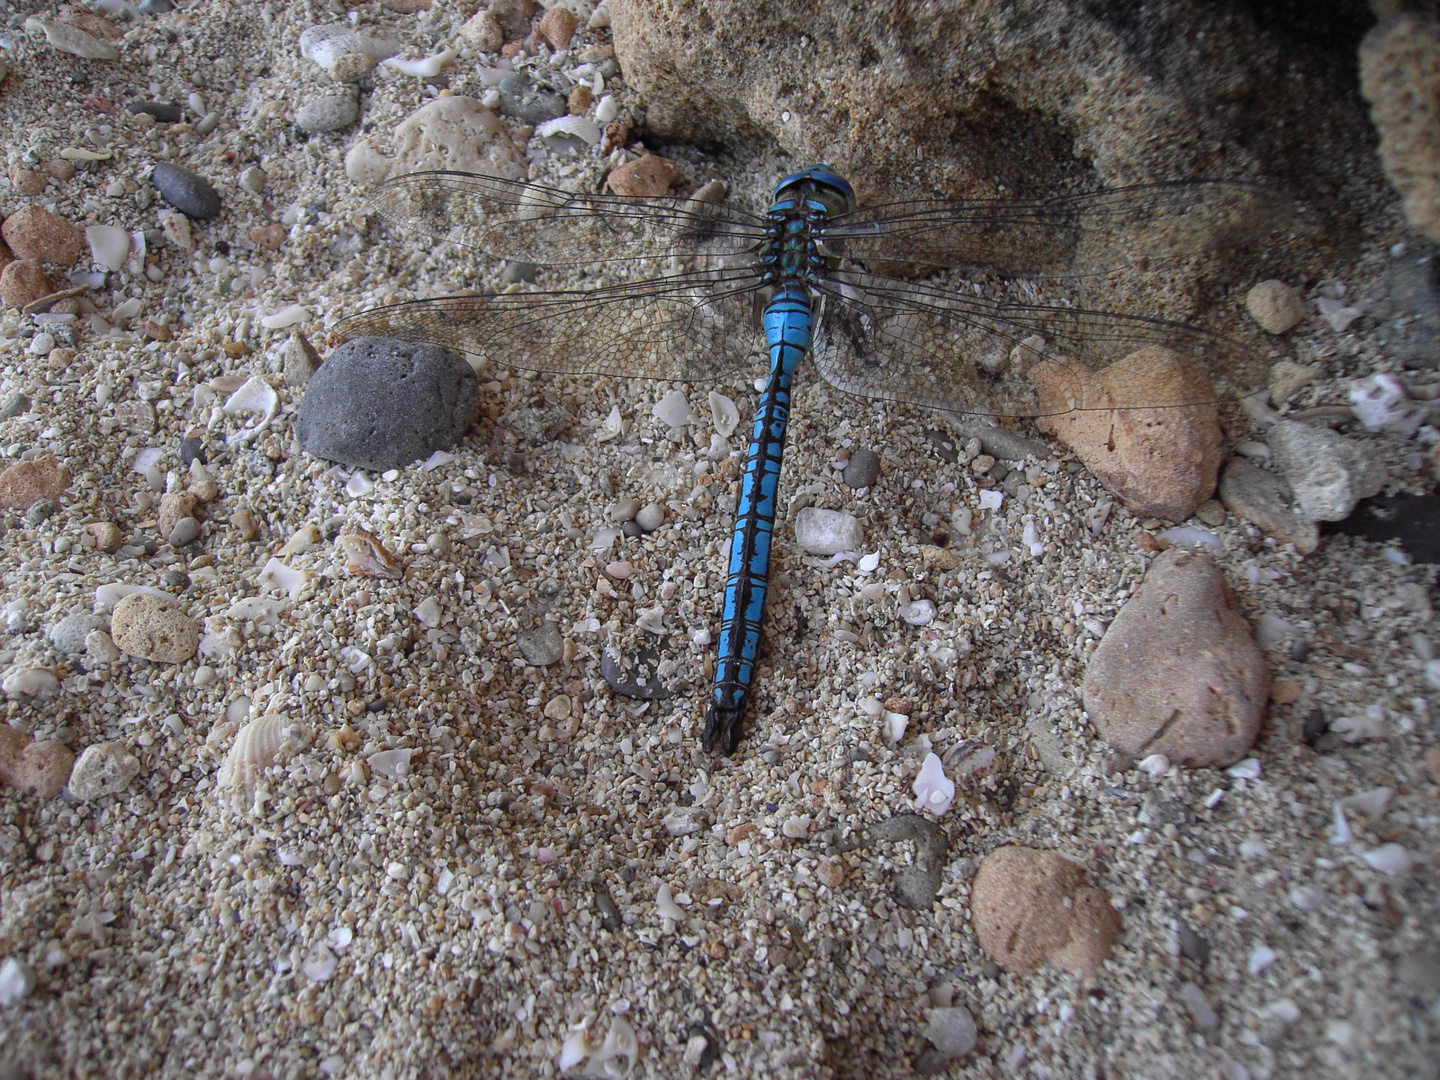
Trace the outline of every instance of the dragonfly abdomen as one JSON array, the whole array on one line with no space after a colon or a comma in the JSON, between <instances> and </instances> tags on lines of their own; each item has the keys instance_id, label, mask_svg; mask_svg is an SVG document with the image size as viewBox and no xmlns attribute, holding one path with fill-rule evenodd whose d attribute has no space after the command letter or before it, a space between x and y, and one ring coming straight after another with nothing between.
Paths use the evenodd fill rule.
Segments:
<instances>
[{"instance_id":1,"label":"dragonfly abdomen","mask_svg":"<svg viewBox=\"0 0 1440 1080\"><path fill-rule=\"evenodd\" d=\"M736 523L731 545L714 688L704 736L707 750L719 746L731 754L738 743L759 647L784 440L789 416L791 382L798 364L811 347L814 322L809 291L797 282L781 284L764 311L763 322L770 354L770 376L758 406L741 484Z\"/></svg>"}]
</instances>

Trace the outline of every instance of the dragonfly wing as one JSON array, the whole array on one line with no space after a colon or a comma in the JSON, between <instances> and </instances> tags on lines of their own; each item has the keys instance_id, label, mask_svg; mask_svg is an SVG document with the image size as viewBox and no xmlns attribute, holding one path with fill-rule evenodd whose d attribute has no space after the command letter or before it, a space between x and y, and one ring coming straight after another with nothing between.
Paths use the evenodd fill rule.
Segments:
<instances>
[{"instance_id":1,"label":"dragonfly wing","mask_svg":"<svg viewBox=\"0 0 1440 1080\"><path fill-rule=\"evenodd\" d=\"M457 172L424 172L401 176L380 184L370 196L370 205L389 223L499 258L556 266L645 258L712 256L721 260L748 254L765 236L765 220L739 210L689 199L629 197L569 192L536 184Z\"/></svg>"},{"instance_id":2,"label":"dragonfly wing","mask_svg":"<svg viewBox=\"0 0 1440 1080\"><path fill-rule=\"evenodd\" d=\"M563 374L696 381L715 380L739 373L766 348L757 308L758 286L753 275L687 274L586 291L505 293L491 296L464 294L406 302L359 312L340 321L334 331L339 340L376 336L428 342L485 358L496 365Z\"/></svg>"},{"instance_id":3,"label":"dragonfly wing","mask_svg":"<svg viewBox=\"0 0 1440 1080\"><path fill-rule=\"evenodd\" d=\"M1199 180L1135 186L1040 200L960 200L926 199L868 207L834 219L823 229L823 241L836 253L861 262L898 262L934 267L965 267L992 270L1008 276L1046 277L1102 272L1142 261L1163 262L1255 240L1291 223L1296 209L1280 195L1261 186L1235 182Z\"/></svg>"},{"instance_id":4,"label":"dragonfly wing","mask_svg":"<svg viewBox=\"0 0 1440 1080\"><path fill-rule=\"evenodd\" d=\"M1246 346L1200 328L1153 318L1058 306L1044 306L991 299L853 271L842 271L831 280L813 285L821 300L813 356L823 378L843 390L865 397L909 403L966 414L1025 417L1056 411L1053 397L1040 398L1029 376L1039 362L1048 364L1049 384L1063 383L1075 407L1087 408L1084 390L1089 373L1148 346L1165 346L1197 361L1213 383L1162 393L1147 385L1113 386L1103 407L1168 407L1234 397L1264 378L1265 361Z\"/></svg>"}]
</instances>

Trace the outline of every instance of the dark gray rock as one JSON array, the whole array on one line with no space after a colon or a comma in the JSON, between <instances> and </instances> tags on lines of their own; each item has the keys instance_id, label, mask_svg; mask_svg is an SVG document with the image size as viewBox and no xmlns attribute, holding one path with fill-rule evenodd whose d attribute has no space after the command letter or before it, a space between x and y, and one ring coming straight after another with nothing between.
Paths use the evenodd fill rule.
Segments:
<instances>
[{"instance_id":1,"label":"dark gray rock","mask_svg":"<svg viewBox=\"0 0 1440 1080\"><path fill-rule=\"evenodd\" d=\"M892 885L896 899L902 905L915 910L928 911L934 903L941 884L948 846L945 834L937 823L917 814L903 813L870 828L866 834L866 843L910 841L915 845L914 863L899 869L893 875Z\"/></svg>"},{"instance_id":2,"label":"dark gray rock","mask_svg":"<svg viewBox=\"0 0 1440 1080\"><path fill-rule=\"evenodd\" d=\"M1390 270L1389 293L1400 313L1411 317L1403 324L1391 323L1395 350L1408 368L1434 368L1440 361L1440 289L1436 280L1436 259L1432 256L1420 258L1406 254L1395 261Z\"/></svg>"},{"instance_id":3,"label":"dark gray rock","mask_svg":"<svg viewBox=\"0 0 1440 1080\"><path fill-rule=\"evenodd\" d=\"M149 180L165 201L188 217L195 219L210 219L219 215L222 205L220 196L207 179L185 168L163 161L154 167Z\"/></svg>"},{"instance_id":4,"label":"dark gray rock","mask_svg":"<svg viewBox=\"0 0 1440 1080\"><path fill-rule=\"evenodd\" d=\"M166 123L179 123L183 118L183 109L179 106L169 103L136 101L127 103L124 107L129 115L147 114L152 116L158 121Z\"/></svg>"},{"instance_id":5,"label":"dark gray rock","mask_svg":"<svg viewBox=\"0 0 1440 1080\"><path fill-rule=\"evenodd\" d=\"M665 686L659 673L659 668L662 661L661 651L669 647L669 639L663 638L659 649L647 644L639 649L637 655L621 657L607 647L602 652L600 668L601 675L612 689L623 696L645 700L660 700L674 696L674 690Z\"/></svg>"},{"instance_id":6,"label":"dark gray rock","mask_svg":"<svg viewBox=\"0 0 1440 1080\"><path fill-rule=\"evenodd\" d=\"M303 449L315 456L355 467L378 471L401 467L440 450L451 451L469 428L480 389L472 368L459 353L433 345L386 338L360 338L337 347L311 379L297 415L296 434Z\"/></svg>"},{"instance_id":7,"label":"dark gray rock","mask_svg":"<svg viewBox=\"0 0 1440 1080\"><path fill-rule=\"evenodd\" d=\"M861 448L853 452L843 472L844 482L852 489L862 489L871 487L879 477L880 459L874 451L867 448Z\"/></svg>"},{"instance_id":8,"label":"dark gray rock","mask_svg":"<svg viewBox=\"0 0 1440 1080\"><path fill-rule=\"evenodd\" d=\"M528 124L538 124L568 113L568 103L565 97L558 93L538 87L525 75L518 74L507 77L499 83L500 101L499 110L502 115L509 116Z\"/></svg>"},{"instance_id":9,"label":"dark gray rock","mask_svg":"<svg viewBox=\"0 0 1440 1080\"><path fill-rule=\"evenodd\" d=\"M178 451L179 459L182 467L188 470L192 463L198 459L203 465L208 460L204 450L203 437L196 435L187 435L180 440Z\"/></svg>"},{"instance_id":10,"label":"dark gray rock","mask_svg":"<svg viewBox=\"0 0 1440 1080\"><path fill-rule=\"evenodd\" d=\"M7 420L23 414L30 409L31 403L28 397L22 393L15 392L4 399L0 404L0 421Z\"/></svg>"}]
</instances>

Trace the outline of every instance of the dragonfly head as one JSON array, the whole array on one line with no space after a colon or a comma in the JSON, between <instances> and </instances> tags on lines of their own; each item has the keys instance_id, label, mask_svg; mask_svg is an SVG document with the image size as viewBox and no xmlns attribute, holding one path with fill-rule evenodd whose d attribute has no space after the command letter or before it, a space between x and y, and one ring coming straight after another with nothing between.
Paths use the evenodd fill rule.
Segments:
<instances>
[{"instance_id":1,"label":"dragonfly head","mask_svg":"<svg viewBox=\"0 0 1440 1080\"><path fill-rule=\"evenodd\" d=\"M784 203L818 204L817 207L832 216L850 212L856 209L857 201L852 186L829 165L817 164L786 177L777 184L774 195L774 205L779 206Z\"/></svg>"}]
</instances>

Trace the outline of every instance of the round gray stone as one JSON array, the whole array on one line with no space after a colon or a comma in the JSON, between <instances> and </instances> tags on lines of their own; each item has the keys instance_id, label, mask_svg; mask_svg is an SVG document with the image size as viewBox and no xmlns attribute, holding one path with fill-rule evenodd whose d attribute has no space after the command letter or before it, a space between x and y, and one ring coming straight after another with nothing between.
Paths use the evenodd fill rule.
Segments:
<instances>
[{"instance_id":1,"label":"round gray stone","mask_svg":"<svg viewBox=\"0 0 1440 1080\"><path fill-rule=\"evenodd\" d=\"M296 115L296 125L309 134L337 131L356 123L360 114L358 98L353 89L347 88L313 96L300 106Z\"/></svg>"},{"instance_id":2,"label":"round gray stone","mask_svg":"<svg viewBox=\"0 0 1440 1080\"><path fill-rule=\"evenodd\" d=\"M86 652L86 637L92 631L102 628L104 624L102 619L92 614L84 612L77 612L63 618L50 628L49 637L52 644L58 651L68 655L80 655Z\"/></svg>"},{"instance_id":3,"label":"round gray stone","mask_svg":"<svg viewBox=\"0 0 1440 1080\"><path fill-rule=\"evenodd\" d=\"M316 457L374 471L397 468L441 450L451 451L469 428L480 389L474 371L459 353L430 344L371 337L348 342L333 351L310 380L296 420L296 433L302 448Z\"/></svg>"},{"instance_id":4,"label":"round gray stone","mask_svg":"<svg viewBox=\"0 0 1440 1080\"><path fill-rule=\"evenodd\" d=\"M193 542L199 535L201 527L199 522L195 518L186 516L178 520L167 538L167 542L174 548L184 547Z\"/></svg>"},{"instance_id":5,"label":"round gray stone","mask_svg":"<svg viewBox=\"0 0 1440 1080\"><path fill-rule=\"evenodd\" d=\"M643 533L650 533L660 528L664 521L664 510L662 506L653 502L645 505L638 511L634 519L637 525Z\"/></svg>"},{"instance_id":6,"label":"round gray stone","mask_svg":"<svg viewBox=\"0 0 1440 1080\"><path fill-rule=\"evenodd\" d=\"M168 162L162 162L154 167L149 180L165 201L188 217L196 219L210 219L219 215L222 205L220 197L208 180L192 171Z\"/></svg>"},{"instance_id":7,"label":"round gray stone","mask_svg":"<svg viewBox=\"0 0 1440 1080\"><path fill-rule=\"evenodd\" d=\"M852 489L862 489L872 487L878 478L880 467L880 458L874 451L867 448L860 448L853 453L843 471L844 482Z\"/></svg>"}]
</instances>

